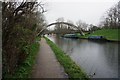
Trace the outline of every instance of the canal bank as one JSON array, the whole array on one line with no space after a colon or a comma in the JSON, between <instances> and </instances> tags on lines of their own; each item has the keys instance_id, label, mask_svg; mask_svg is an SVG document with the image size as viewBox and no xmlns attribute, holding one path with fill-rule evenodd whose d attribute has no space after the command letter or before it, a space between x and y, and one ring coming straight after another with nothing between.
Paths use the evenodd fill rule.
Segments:
<instances>
[{"instance_id":1,"label":"canal bank","mask_svg":"<svg viewBox=\"0 0 120 80\"><path fill-rule=\"evenodd\" d=\"M118 61L118 43L110 42L101 42L93 41L85 39L77 39L65 38L57 36L48 35L48 36L46 35L49 39L62 49L65 53L67 55L78 65L89 75L91 75L95 73L96 74L92 77L95 78L118 78L118 64L119 66Z\"/></svg>"},{"instance_id":2,"label":"canal bank","mask_svg":"<svg viewBox=\"0 0 120 80\"><path fill-rule=\"evenodd\" d=\"M81 39L89 39L89 37L93 36L97 36L95 37L100 36L101 36L105 38L107 40L105 41L112 42L120 42L120 34L119 36L120 29L103 29L95 31L94 31L90 33L87 33L83 36L79 35L81 34L76 34L78 38L79 37ZM99 39L98 38L98 40L99 40Z\"/></svg>"},{"instance_id":3,"label":"canal bank","mask_svg":"<svg viewBox=\"0 0 120 80\"><path fill-rule=\"evenodd\" d=\"M55 54L57 58L60 63L64 68L65 71L68 75L70 79L77 78L84 80L88 80L89 79L87 75L75 62L67 55L56 45L51 41L47 38L45 36L45 38L47 42L48 43Z\"/></svg>"}]
</instances>

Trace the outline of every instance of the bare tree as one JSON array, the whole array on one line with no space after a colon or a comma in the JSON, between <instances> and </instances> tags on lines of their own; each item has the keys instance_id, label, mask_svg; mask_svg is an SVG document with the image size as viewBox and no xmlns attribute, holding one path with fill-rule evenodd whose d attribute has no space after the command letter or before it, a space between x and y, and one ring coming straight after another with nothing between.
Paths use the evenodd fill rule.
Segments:
<instances>
[{"instance_id":1,"label":"bare tree","mask_svg":"<svg viewBox=\"0 0 120 80\"><path fill-rule=\"evenodd\" d=\"M25 47L35 42L36 33L36 29L42 24L43 26L44 20L45 19L39 17L43 16L41 15L40 14L38 19L38 7L39 9L39 13L42 14L46 11L44 9L41 2L39 3L34 0L31 2L26 2L29 0L24 0L21 2L16 1L18 0L14 0L14 2L10 2L9 0L5 0L2 4L2 34L3 56L3 77L7 74L12 75L21 63L25 60L28 55L25 50L25 49L29 49ZM40 24L38 23L41 22Z\"/></svg>"},{"instance_id":2,"label":"bare tree","mask_svg":"<svg viewBox=\"0 0 120 80\"><path fill-rule=\"evenodd\" d=\"M61 32L62 32L65 26L63 25L65 24L56 24L55 27L56 32L60 33ZM64 18L62 17L60 18L59 18L55 21L58 22L64 22Z\"/></svg>"},{"instance_id":3,"label":"bare tree","mask_svg":"<svg viewBox=\"0 0 120 80\"><path fill-rule=\"evenodd\" d=\"M120 2L117 3L117 4L109 9L106 14L107 14L104 18L104 20L102 22L105 28L120 28Z\"/></svg>"},{"instance_id":4,"label":"bare tree","mask_svg":"<svg viewBox=\"0 0 120 80\"><path fill-rule=\"evenodd\" d=\"M76 28L72 27L68 25L67 24L67 28L71 30L76 30ZM67 20L68 23L74 24L74 22L70 20Z\"/></svg>"},{"instance_id":5,"label":"bare tree","mask_svg":"<svg viewBox=\"0 0 120 80\"><path fill-rule=\"evenodd\" d=\"M76 22L76 26L77 25L79 29L86 30L87 30L88 24L82 21L82 20L78 20L80 21Z\"/></svg>"}]
</instances>

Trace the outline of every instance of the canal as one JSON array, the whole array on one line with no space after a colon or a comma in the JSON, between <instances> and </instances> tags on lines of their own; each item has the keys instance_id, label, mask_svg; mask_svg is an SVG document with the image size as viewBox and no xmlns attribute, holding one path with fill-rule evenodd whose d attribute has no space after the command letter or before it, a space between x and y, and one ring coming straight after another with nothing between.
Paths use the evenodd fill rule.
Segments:
<instances>
[{"instance_id":1,"label":"canal","mask_svg":"<svg viewBox=\"0 0 120 80\"><path fill-rule=\"evenodd\" d=\"M49 35L48 37L47 35L47 37L60 47L66 54L67 55L69 55L72 59L72 60L76 62L76 64L80 66L88 75L92 75L94 74L93 78L118 78L118 45L117 43L109 42L99 42L91 41L84 39L74 39L58 37L54 35L54 36Z\"/></svg>"}]
</instances>

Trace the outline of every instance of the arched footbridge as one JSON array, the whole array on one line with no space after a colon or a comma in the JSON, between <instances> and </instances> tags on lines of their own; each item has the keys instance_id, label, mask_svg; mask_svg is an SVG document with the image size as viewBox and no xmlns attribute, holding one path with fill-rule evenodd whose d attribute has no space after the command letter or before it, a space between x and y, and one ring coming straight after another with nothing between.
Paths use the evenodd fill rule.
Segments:
<instances>
[{"instance_id":1,"label":"arched footbridge","mask_svg":"<svg viewBox=\"0 0 120 80\"><path fill-rule=\"evenodd\" d=\"M47 28L53 25L59 24L63 24L68 25L72 27L77 29L81 35L85 35L84 34L81 29L77 26L71 23L65 22L55 22L53 23L52 23L43 28L39 33L40 34Z\"/></svg>"}]
</instances>

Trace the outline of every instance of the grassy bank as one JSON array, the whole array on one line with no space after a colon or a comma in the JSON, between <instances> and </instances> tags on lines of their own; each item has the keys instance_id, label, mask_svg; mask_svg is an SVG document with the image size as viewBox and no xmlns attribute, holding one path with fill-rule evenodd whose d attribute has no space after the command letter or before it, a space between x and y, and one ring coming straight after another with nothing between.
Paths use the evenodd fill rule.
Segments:
<instances>
[{"instance_id":1,"label":"grassy bank","mask_svg":"<svg viewBox=\"0 0 120 80\"><path fill-rule=\"evenodd\" d=\"M90 36L95 36L93 35L98 36L102 36L106 37L107 40L118 41L120 41L120 35L118 35L120 31L120 29L101 29L103 30L94 31L96 32L89 34L87 34L84 36L77 35L81 38L88 38Z\"/></svg>"},{"instance_id":2,"label":"grassy bank","mask_svg":"<svg viewBox=\"0 0 120 80\"><path fill-rule=\"evenodd\" d=\"M76 62L73 62L69 56L65 55L65 53L57 46L51 41L47 38L45 37L46 40L48 44L49 44L56 56L61 65L63 66L66 73L68 74L69 78L73 80L74 78L78 78L82 80L88 80L88 76L80 69L81 68L74 63Z\"/></svg>"}]
</instances>

